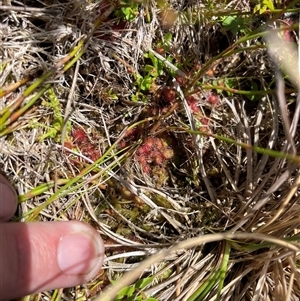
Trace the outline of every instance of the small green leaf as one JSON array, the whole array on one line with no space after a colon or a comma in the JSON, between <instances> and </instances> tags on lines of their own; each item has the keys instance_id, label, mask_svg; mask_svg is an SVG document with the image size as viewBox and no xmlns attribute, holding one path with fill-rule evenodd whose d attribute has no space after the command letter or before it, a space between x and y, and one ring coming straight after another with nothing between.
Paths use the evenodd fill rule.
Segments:
<instances>
[{"instance_id":1,"label":"small green leaf","mask_svg":"<svg viewBox=\"0 0 300 301\"><path fill-rule=\"evenodd\" d=\"M126 8L121 8L122 13L124 14L124 18L128 21L131 22L135 19L136 15L136 13L129 7L124 7Z\"/></svg>"},{"instance_id":2,"label":"small green leaf","mask_svg":"<svg viewBox=\"0 0 300 301\"><path fill-rule=\"evenodd\" d=\"M272 1L270 0L264 0L262 1L263 5L265 5L268 9L273 10L274 10L274 6Z\"/></svg>"},{"instance_id":3,"label":"small green leaf","mask_svg":"<svg viewBox=\"0 0 300 301\"><path fill-rule=\"evenodd\" d=\"M153 66L149 65L145 65L144 70L149 73L152 73L155 68Z\"/></svg>"},{"instance_id":4,"label":"small green leaf","mask_svg":"<svg viewBox=\"0 0 300 301\"><path fill-rule=\"evenodd\" d=\"M133 95L135 94L131 95L131 100L134 102L138 102L139 100L137 96L138 95Z\"/></svg>"},{"instance_id":5,"label":"small green leaf","mask_svg":"<svg viewBox=\"0 0 300 301\"><path fill-rule=\"evenodd\" d=\"M166 44L169 44L172 40L172 34L173 33L169 32L164 36L164 40Z\"/></svg>"},{"instance_id":6,"label":"small green leaf","mask_svg":"<svg viewBox=\"0 0 300 301\"><path fill-rule=\"evenodd\" d=\"M259 12L261 14L263 14L267 9L272 10L274 10L274 5L272 1L270 0L261 0L259 4L255 5L255 6L253 10L254 13Z\"/></svg>"},{"instance_id":7,"label":"small green leaf","mask_svg":"<svg viewBox=\"0 0 300 301\"><path fill-rule=\"evenodd\" d=\"M158 60L151 51L150 53L149 51L149 57L151 60L154 67L157 68Z\"/></svg>"},{"instance_id":8,"label":"small green leaf","mask_svg":"<svg viewBox=\"0 0 300 301\"><path fill-rule=\"evenodd\" d=\"M120 290L116 298L116 300L121 300L125 297L129 297L132 296L135 290L136 289L132 286L127 286Z\"/></svg>"},{"instance_id":9,"label":"small green leaf","mask_svg":"<svg viewBox=\"0 0 300 301\"><path fill-rule=\"evenodd\" d=\"M259 10L259 13L262 14L267 10L267 7L266 6L262 6Z\"/></svg>"},{"instance_id":10,"label":"small green leaf","mask_svg":"<svg viewBox=\"0 0 300 301\"><path fill-rule=\"evenodd\" d=\"M149 90L153 81L153 80L154 79L149 76L145 76L140 85L140 89L144 91Z\"/></svg>"},{"instance_id":11,"label":"small green leaf","mask_svg":"<svg viewBox=\"0 0 300 301\"><path fill-rule=\"evenodd\" d=\"M224 28L226 31L230 30L234 35L240 32L244 33L246 29L245 24L245 19L243 18L229 16L225 18L224 18L222 22L222 24Z\"/></svg>"},{"instance_id":12,"label":"small green leaf","mask_svg":"<svg viewBox=\"0 0 300 301\"><path fill-rule=\"evenodd\" d=\"M136 281L135 286L136 288L141 289L145 288L145 287L153 281L153 277L149 277L147 278L143 278Z\"/></svg>"},{"instance_id":13,"label":"small green leaf","mask_svg":"<svg viewBox=\"0 0 300 301\"><path fill-rule=\"evenodd\" d=\"M227 17L222 21L222 25L226 27L231 25L232 23L232 22L236 19L231 16L229 16Z\"/></svg>"}]
</instances>

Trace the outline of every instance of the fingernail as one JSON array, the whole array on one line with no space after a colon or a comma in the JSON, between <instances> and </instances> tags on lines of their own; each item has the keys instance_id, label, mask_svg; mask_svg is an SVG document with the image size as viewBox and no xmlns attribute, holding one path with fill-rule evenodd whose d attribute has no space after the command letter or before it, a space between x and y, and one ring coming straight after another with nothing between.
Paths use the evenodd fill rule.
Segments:
<instances>
[{"instance_id":1,"label":"fingernail","mask_svg":"<svg viewBox=\"0 0 300 301\"><path fill-rule=\"evenodd\" d=\"M12 217L15 212L17 208L17 195L15 191L7 179L1 174L0 175L0 220L4 221L8 220Z\"/></svg>"},{"instance_id":2,"label":"fingernail","mask_svg":"<svg viewBox=\"0 0 300 301\"><path fill-rule=\"evenodd\" d=\"M99 240L95 239L95 237L87 233L77 233L63 236L59 242L58 249L57 258L58 264L62 272L69 275L85 275L91 272L95 267L100 258L103 254L103 248L100 244Z\"/></svg>"}]
</instances>

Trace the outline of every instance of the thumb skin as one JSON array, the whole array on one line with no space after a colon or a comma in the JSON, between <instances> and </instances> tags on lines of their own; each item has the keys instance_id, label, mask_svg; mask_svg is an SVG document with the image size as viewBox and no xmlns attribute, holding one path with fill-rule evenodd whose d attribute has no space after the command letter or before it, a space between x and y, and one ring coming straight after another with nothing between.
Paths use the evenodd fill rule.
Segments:
<instances>
[{"instance_id":1,"label":"thumb skin","mask_svg":"<svg viewBox=\"0 0 300 301\"><path fill-rule=\"evenodd\" d=\"M94 228L82 222L74 221L66 222L47 222L25 223L0 223L0 300L17 298L29 294L57 288L69 287L84 283L96 276L102 266L104 255L104 246L101 238Z\"/></svg>"}]
</instances>

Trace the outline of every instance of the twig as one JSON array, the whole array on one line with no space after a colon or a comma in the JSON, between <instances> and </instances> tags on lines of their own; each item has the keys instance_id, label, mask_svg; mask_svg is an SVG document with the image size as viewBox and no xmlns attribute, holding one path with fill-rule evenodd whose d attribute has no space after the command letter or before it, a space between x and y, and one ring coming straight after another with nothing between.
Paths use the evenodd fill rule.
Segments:
<instances>
[{"instance_id":1,"label":"twig","mask_svg":"<svg viewBox=\"0 0 300 301\"><path fill-rule=\"evenodd\" d=\"M60 11L61 10L55 9L44 8L40 8L25 6L14 6L0 5L0 10L7 11L27 12L31 12L48 13L59 13Z\"/></svg>"}]
</instances>

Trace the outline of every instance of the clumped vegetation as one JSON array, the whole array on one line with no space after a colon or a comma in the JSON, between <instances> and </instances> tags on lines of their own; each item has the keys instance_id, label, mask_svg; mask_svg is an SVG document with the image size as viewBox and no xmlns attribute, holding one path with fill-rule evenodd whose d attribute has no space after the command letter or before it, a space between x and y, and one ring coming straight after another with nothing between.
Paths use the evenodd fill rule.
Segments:
<instances>
[{"instance_id":1,"label":"clumped vegetation","mask_svg":"<svg viewBox=\"0 0 300 301\"><path fill-rule=\"evenodd\" d=\"M11 0L7 5L1 4L0 49L0 166L19 190L20 210L14 221L84 220L98 229L106 244L106 257L103 269L96 279L82 287L43 293L40 298L87 299L97 296L97 300L238 300L298 300L300 295L299 258L299 162L299 96L298 34L300 9L298 1L246 0L168 0L147 0L25 1L21 2Z\"/></svg>"}]
</instances>

